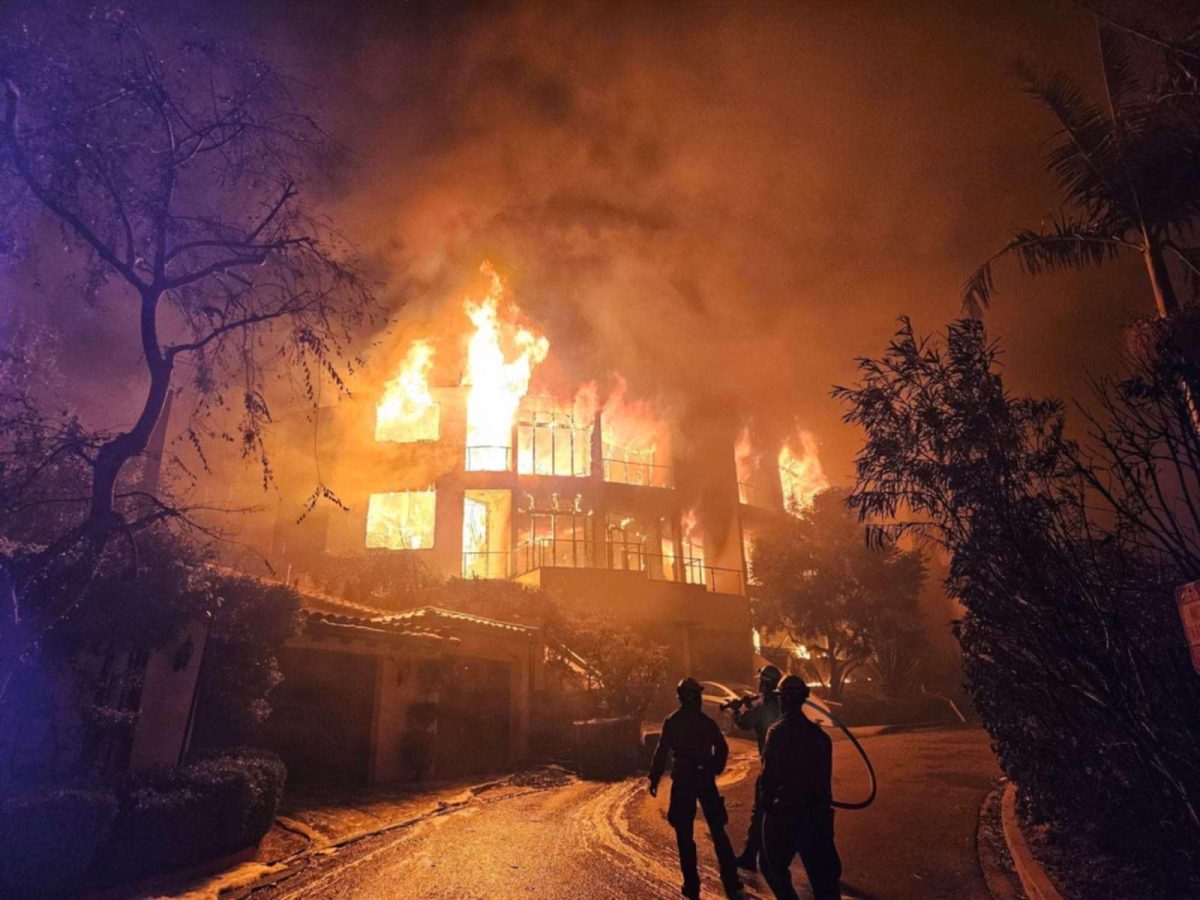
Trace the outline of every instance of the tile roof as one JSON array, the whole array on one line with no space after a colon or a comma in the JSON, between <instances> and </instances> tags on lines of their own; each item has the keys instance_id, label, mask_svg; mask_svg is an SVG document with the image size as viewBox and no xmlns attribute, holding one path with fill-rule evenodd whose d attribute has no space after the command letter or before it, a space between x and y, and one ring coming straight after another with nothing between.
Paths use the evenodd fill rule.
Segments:
<instances>
[{"instance_id":1,"label":"tile roof","mask_svg":"<svg viewBox=\"0 0 1200 900\"><path fill-rule=\"evenodd\" d=\"M538 631L535 627L517 624L433 606L427 606L388 614L382 618L389 622L403 622L427 624L433 627L460 625L506 631L518 634L532 635Z\"/></svg>"},{"instance_id":2,"label":"tile roof","mask_svg":"<svg viewBox=\"0 0 1200 900\"><path fill-rule=\"evenodd\" d=\"M356 616L324 612L307 608L301 610L302 625L307 629L316 629L327 628L346 633L357 633L363 636L390 637L451 643L458 643L459 639L441 629L427 627L420 623L408 624L390 621L385 618Z\"/></svg>"}]
</instances>

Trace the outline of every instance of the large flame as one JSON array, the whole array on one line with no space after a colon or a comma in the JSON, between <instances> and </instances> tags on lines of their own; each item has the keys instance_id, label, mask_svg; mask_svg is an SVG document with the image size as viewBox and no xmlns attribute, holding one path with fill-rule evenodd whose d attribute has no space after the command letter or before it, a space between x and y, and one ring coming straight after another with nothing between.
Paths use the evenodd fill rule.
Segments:
<instances>
[{"instance_id":1,"label":"large flame","mask_svg":"<svg viewBox=\"0 0 1200 900\"><path fill-rule=\"evenodd\" d=\"M382 398L378 404L375 437L376 441L396 441L401 442L435 440L439 437L439 412L429 388L428 377L432 368L434 353L433 347L427 340L416 340L410 347L402 363L399 374L387 384Z\"/></svg>"},{"instance_id":2,"label":"large flame","mask_svg":"<svg viewBox=\"0 0 1200 900\"><path fill-rule=\"evenodd\" d=\"M478 471L504 471L512 466L512 437L515 418L522 399L527 394L533 371L546 357L549 349L548 339L529 328L514 324L518 312L512 307L504 311L508 319L501 321L500 307L503 296L503 282L490 264L486 263L480 269L489 280L489 289L485 297L477 303L467 299L464 309L475 330L468 340L466 368L462 382L469 388L467 400L467 469ZM513 349L511 359L505 355L505 342Z\"/></svg>"},{"instance_id":3,"label":"large flame","mask_svg":"<svg viewBox=\"0 0 1200 900\"><path fill-rule=\"evenodd\" d=\"M779 469L785 509L797 516L801 510L810 505L815 494L828 488L829 484L820 462L815 439L811 433L801 429L793 442L787 443L781 448L779 455ZM802 453L798 456L791 447L798 442Z\"/></svg>"}]
</instances>

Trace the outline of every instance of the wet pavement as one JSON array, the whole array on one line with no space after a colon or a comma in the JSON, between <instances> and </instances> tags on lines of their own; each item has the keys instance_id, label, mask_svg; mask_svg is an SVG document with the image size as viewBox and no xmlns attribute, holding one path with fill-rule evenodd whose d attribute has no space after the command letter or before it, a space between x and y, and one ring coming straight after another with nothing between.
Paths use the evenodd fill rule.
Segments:
<instances>
[{"instance_id":1,"label":"wet pavement","mask_svg":"<svg viewBox=\"0 0 1200 900\"><path fill-rule=\"evenodd\" d=\"M417 823L303 857L252 892L254 898L556 898L678 898L679 876L672 833L665 820L668 784L655 800L646 794L643 779L604 784L561 780L507 785L479 793L464 804L430 814ZM975 838L979 806L998 770L984 733L974 729L930 729L868 737L863 741L880 777L879 800L867 811L838 813L837 836L845 867L844 895L865 898L988 898L977 860ZM747 825L757 760L751 742L734 740L730 768L721 781L731 815L730 832L739 848ZM835 794L850 800L866 794L867 778L850 743L835 743ZM706 898L722 896L706 828L699 821L696 828ZM748 877L747 897L771 896L761 878ZM798 862L792 867L798 890L805 892L804 878Z\"/></svg>"}]
</instances>

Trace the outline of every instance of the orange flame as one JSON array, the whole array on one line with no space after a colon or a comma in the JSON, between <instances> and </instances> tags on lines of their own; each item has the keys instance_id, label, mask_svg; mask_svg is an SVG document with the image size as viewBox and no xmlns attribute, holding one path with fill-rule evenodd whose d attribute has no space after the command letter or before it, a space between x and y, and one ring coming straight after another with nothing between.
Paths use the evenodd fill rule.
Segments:
<instances>
[{"instance_id":1,"label":"orange flame","mask_svg":"<svg viewBox=\"0 0 1200 900\"><path fill-rule=\"evenodd\" d=\"M606 480L671 488L671 454L670 429L660 416L653 404L645 400L626 400L628 384L620 374L613 374L614 385L601 411L602 435L602 454L606 462Z\"/></svg>"},{"instance_id":2,"label":"orange flame","mask_svg":"<svg viewBox=\"0 0 1200 900\"><path fill-rule=\"evenodd\" d=\"M830 486L820 462L815 439L810 432L801 430L796 435L802 451L799 457L788 443L780 449L778 461L785 508L794 515L798 515L801 510L811 504L813 496Z\"/></svg>"},{"instance_id":3,"label":"orange flame","mask_svg":"<svg viewBox=\"0 0 1200 900\"><path fill-rule=\"evenodd\" d=\"M485 297L477 303L468 299L465 303L465 311L475 330L468 340L467 361L463 384L469 387L467 402L467 470L502 471L510 468L514 421L522 399L527 394L533 371L548 355L549 340L529 328L513 324L518 312L512 305L506 311L509 320L501 321L500 306L503 295L503 282L491 265L485 262L480 269L489 280L489 289ZM516 353L507 358L503 345L506 341Z\"/></svg>"},{"instance_id":4,"label":"orange flame","mask_svg":"<svg viewBox=\"0 0 1200 900\"><path fill-rule=\"evenodd\" d=\"M415 491L403 491L370 495L368 499L366 531L366 547L371 548L381 548L393 550L415 550L426 549L433 546L436 509L436 495L434 489Z\"/></svg>"},{"instance_id":5,"label":"orange flame","mask_svg":"<svg viewBox=\"0 0 1200 900\"><path fill-rule=\"evenodd\" d=\"M399 374L387 384L382 398L377 407L375 439L379 441L396 441L401 442L438 439L439 423L438 408L429 389L428 377L432 368L434 352L433 346L427 340L416 340L410 347L402 363Z\"/></svg>"},{"instance_id":6,"label":"orange flame","mask_svg":"<svg viewBox=\"0 0 1200 900\"><path fill-rule=\"evenodd\" d=\"M685 579L688 583L697 584L703 584L705 573L705 553L704 540L697 513L695 509L691 509L681 516L681 533L685 572Z\"/></svg>"},{"instance_id":7,"label":"orange flame","mask_svg":"<svg viewBox=\"0 0 1200 900\"><path fill-rule=\"evenodd\" d=\"M735 442L734 452L738 484L745 484L749 482L757 466L749 428L744 426Z\"/></svg>"}]
</instances>

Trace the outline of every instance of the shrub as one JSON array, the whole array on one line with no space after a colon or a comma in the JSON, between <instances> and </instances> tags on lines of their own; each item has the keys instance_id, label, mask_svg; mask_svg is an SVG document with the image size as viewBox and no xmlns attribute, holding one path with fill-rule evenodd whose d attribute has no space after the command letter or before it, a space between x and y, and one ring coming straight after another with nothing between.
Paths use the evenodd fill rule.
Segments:
<instances>
[{"instance_id":1,"label":"shrub","mask_svg":"<svg viewBox=\"0 0 1200 900\"><path fill-rule=\"evenodd\" d=\"M588 679L593 683L608 715L641 719L657 693L666 681L668 661L666 648L641 635L602 616L581 616L571 623L570 647L587 666Z\"/></svg>"},{"instance_id":2,"label":"shrub","mask_svg":"<svg viewBox=\"0 0 1200 900\"><path fill-rule=\"evenodd\" d=\"M177 768L154 770L134 776L123 786L119 813L112 832L113 853L104 880L126 880L159 869L182 867L247 846L265 834L274 819L286 779L286 768L276 755L260 750L240 749L209 756Z\"/></svg>"},{"instance_id":3,"label":"shrub","mask_svg":"<svg viewBox=\"0 0 1200 900\"><path fill-rule=\"evenodd\" d=\"M117 812L117 799L111 790L58 789L40 793L11 797L0 800L0 897L62 896L74 893L95 861L98 850L105 841Z\"/></svg>"},{"instance_id":4,"label":"shrub","mask_svg":"<svg viewBox=\"0 0 1200 900\"><path fill-rule=\"evenodd\" d=\"M864 514L939 544L952 555L947 587L966 609L957 630L972 698L1004 769L1020 788L1024 804L1038 820L1058 822L1138 866L1154 896L1195 896L1200 879L1200 684L1191 667L1171 592L1176 584L1200 577L1200 450L1183 373L1157 351L1131 360L1127 381L1096 385L1102 417L1084 411L1094 440L1084 447L1067 438L1060 403L1009 396L997 369L996 350L977 321L952 325L942 346L916 337L907 321L882 359L861 361L862 383L837 392L851 405L848 421L864 426L868 440L857 461L858 483L850 501Z\"/></svg>"},{"instance_id":5,"label":"shrub","mask_svg":"<svg viewBox=\"0 0 1200 900\"><path fill-rule=\"evenodd\" d=\"M299 627L300 595L289 586L241 576L221 576L214 579L212 589L221 601L209 634L199 692L193 747L215 748L231 746L253 739L258 727L270 714L269 696L282 680L277 653Z\"/></svg>"}]
</instances>

